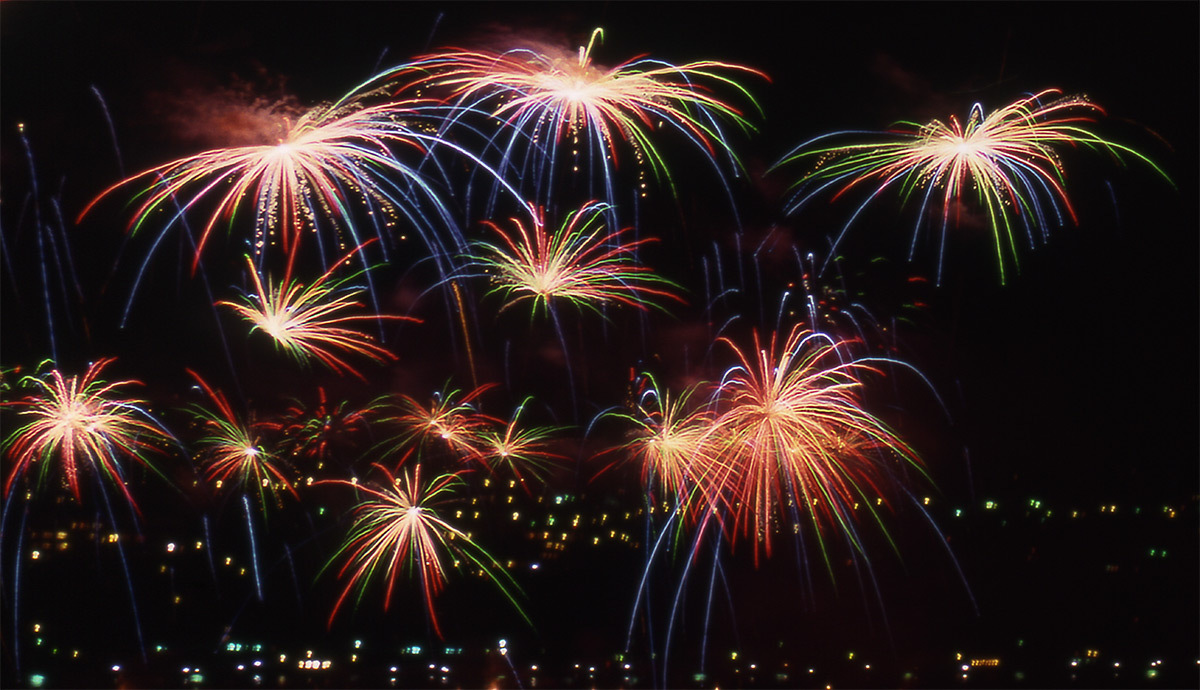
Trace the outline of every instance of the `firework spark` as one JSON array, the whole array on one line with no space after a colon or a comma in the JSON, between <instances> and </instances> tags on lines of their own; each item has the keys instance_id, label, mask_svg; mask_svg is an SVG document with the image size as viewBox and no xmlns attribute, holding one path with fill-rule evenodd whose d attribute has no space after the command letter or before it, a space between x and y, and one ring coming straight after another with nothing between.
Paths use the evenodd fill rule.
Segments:
<instances>
[{"instance_id":1,"label":"firework spark","mask_svg":"<svg viewBox=\"0 0 1200 690\"><path fill-rule=\"evenodd\" d=\"M794 212L828 187L838 188L834 200L862 184L874 185L870 195L853 214L835 242L835 249L856 217L873 200L894 184L905 200L920 195L920 212L910 248L911 259L927 209L940 207L939 278L949 226L961 221L963 203L973 189L976 205L984 211L991 230L1002 284L1006 279L1006 260L1017 263L1017 237L1022 228L1031 246L1046 240L1051 224L1062 225L1064 213L1077 223L1077 216L1065 189L1065 169L1058 150L1081 147L1106 152L1119 162L1124 155L1144 161L1165 178L1166 174L1145 156L1128 147L1101 137L1092 127L1106 111L1083 96L1062 97L1059 90L1050 89L1022 99L985 115L982 105L974 104L965 124L952 116L947 124L937 119L925 125L903 121L881 140L858 144L825 145L825 139L856 133L829 133L801 145L776 165L816 159L815 167L797 182L789 212Z\"/></svg>"}]
</instances>

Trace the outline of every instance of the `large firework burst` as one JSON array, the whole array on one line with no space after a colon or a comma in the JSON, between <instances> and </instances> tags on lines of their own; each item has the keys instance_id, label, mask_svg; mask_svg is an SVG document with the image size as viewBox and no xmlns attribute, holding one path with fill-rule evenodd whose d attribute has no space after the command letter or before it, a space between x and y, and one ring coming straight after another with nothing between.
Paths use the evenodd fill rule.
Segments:
<instances>
[{"instance_id":1,"label":"large firework burst","mask_svg":"<svg viewBox=\"0 0 1200 690\"><path fill-rule=\"evenodd\" d=\"M887 189L897 187L903 198L920 197L920 211L911 242L914 250L928 208L939 209L939 275L949 227L961 219L964 201L971 197L985 215L992 232L1001 282L1006 279L1006 261L1017 262L1017 238L1023 233L1031 245L1044 241L1051 226L1063 224L1064 214L1076 223L1076 214L1065 188L1065 169L1060 154L1061 149L1082 147L1105 152L1120 162L1125 155L1147 163L1165 177L1164 173L1148 158L1129 147L1104 138L1093 130L1098 117L1106 114L1100 106L1082 96L1063 97L1058 90L1048 89L986 114L981 104L974 104L965 123L952 116L947 123L937 119L925 125L903 121L885 134L869 134L865 143L827 144L827 140L864 136L862 132L839 132L818 137L796 148L776 165L813 160L812 167L797 183L789 211L794 212L825 189L836 188L835 200L861 185L872 185L869 197L857 208L835 242L835 247L864 208Z\"/></svg>"}]
</instances>

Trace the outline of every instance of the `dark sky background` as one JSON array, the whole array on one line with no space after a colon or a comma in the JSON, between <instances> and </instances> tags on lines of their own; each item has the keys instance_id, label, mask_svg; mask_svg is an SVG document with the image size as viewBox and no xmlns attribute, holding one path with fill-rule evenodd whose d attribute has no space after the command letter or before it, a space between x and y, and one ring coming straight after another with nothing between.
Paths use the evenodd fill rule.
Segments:
<instances>
[{"instance_id":1,"label":"dark sky background","mask_svg":"<svg viewBox=\"0 0 1200 690\"><path fill-rule=\"evenodd\" d=\"M800 171L786 168L763 176L764 169L807 138L840 129L883 129L895 120L964 117L976 100L993 109L1044 87L1086 94L1109 111L1103 134L1148 154L1175 180L1177 192L1138 162L1121 169L1101 154L1067 155L1068 188L1082 224L1054 231L1048 248L1022 252L1023 274L1001 288L984 236L952 240L942 289L892 296L893 276L873 277L878 308L919 299L931 306L908 343L925 358L915 362L949 399L964 395L984 419L995 419L991 462L1006 468L1036 454L1031 471L1056 473L1064 491L1085 480L1114 488L1194 479L1196 464L1174 462L1194 450L1196 397L1196 108L1195 5L1187 3L999 4L756 3L735 7L721 3L431 4L427 3L12 3L3 7L3 224L14 272L5 283L5 361L41 355L47 346L38 275L27 273L35 247L25 204L30 175L16 124L24 122L44 199L59 198L88 305L59 329L80 328L81 312L90 320L91 346L62 345L62 357L89 358L105 353L104 337L145 342L109 328L126 292L132 258L112 270L122 212L115 202L79 228L72 221L84 204L121 175L97 89L109 110L126 175L223 142L221 104L239 95L310 103L336 98L380 68L444 45L488 45L525 35L578 46L597 25L607 32L594 58L602 63L645 53L677 63L714 58L762 69L772 81L745 80L766 113L758 134L734 139L754 179L738 189L749 237L773 224L805 251L821 249L849 206L783 218L781 193ZM850 236L875 255L888 255L895 273L933 276L932 248L907 267L901 251L912 215L900 213L893 233L869 233L863 224ZM729 244L719 215L687 218L694 241L665 251L687 274L710 237ZM171 338L163 324L188 311L166 303L130 317L154 337ZM684 209L712 181L682 193ZM147 349L173 361L165 344ZM1033 454L1022 445L1036 438L1040 448ZM885 220L897 207L877 204ZM113 275L102 298L95 290Z\"/></svg>"},{"instance_id":2,"label":"dark sky background","mask_svg":"<svg viewBox=\"0 0 1200 690\"><path fill-rule=\"evenodd\" d=\"M29 195L29 165L16 123L24 123L46 213L59 198L84 298L58 325L60 360L77 364L106 354L121 357L119 372L170 398L189 365L229 385L199 288L167 265L124 331L116 328L132 263L114 264L125 218L116 202L77 227L73 219L90 199L123 176L222 143L221 103L240 94L309 104L338 97L379 69L441 46L484 46L528 36L576 47L599 25L606 33L593 59L608 64L644 53L675 63L714 58L763 70L771 81L744 80L765 112L757 134L733 139L752 176L736 190L750 237L773 225L805 251L821 248L848 206L784 217L782 192L799 171L763 172L793 147L818 134L844 129L880 130L897 120L965 117L974 101L991 110L1048 87L1085 94L1108 111L1103 133L1152 157L1174 181L1175 189L1139 162L1122 169L1101 153L1073 152L1065 157L1067 185L1081 224L1053 230L1048 246L1021 253L1022 274L999 286L986 234L955 235L941 288L906 281L934 274L929 251L906 265L902 252L912 215L899 211L892 238L861 222L847 256L888 261L844 267L883 321L889 309L918 300L926 305L899 333L901 355L926 374L948 406L950 423L917 385L890 406L898 426L926 456L934 482L955 501L1036 494L1066 503L1184 500L1197 490L1197 286L1198 5L1194 3L382 3L52 3L6 2L0 6L0 215L5 241L2 364L28 366L49 354ZM721 213L688 216L689 227L663 228L662 271L698 294L696 260L715 242L726 245L728 221ZM681 362L687 325L700 318L694 302L675 319L653 320L646 361L658 362L673 383L689 378ZM390 374L416 392L453 374L439 342L406 343L401 363L430 362L420 374ZM640 357L599 356L594 349L586 369L596 381L620 381ZM265 396L290 374L284 365L243 370L245 389ZM684 162L681 208L709 210L704 183ZM795 262L780 260L767 266L769 286L795 281ZM596 407L619 403L620 385L593 384ZM896 199L879 199L871 219L892 219ZM237 361L262 363L266 351L235 348ZM104 98L121 154L119 160L94 86ZM522 320L502 324L519 335Z\"/></svg>"}]
</instances>

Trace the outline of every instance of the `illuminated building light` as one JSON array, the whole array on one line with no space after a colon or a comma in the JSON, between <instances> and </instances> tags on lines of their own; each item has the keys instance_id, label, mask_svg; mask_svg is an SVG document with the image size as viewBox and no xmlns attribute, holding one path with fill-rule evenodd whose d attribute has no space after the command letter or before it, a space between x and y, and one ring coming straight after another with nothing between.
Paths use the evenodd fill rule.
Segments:
<instances>
[{"instance_id":1,"label":"illuminated building light","mask_svg":"<svg viewBox=\"0 0 1200 690\"><path fill-rule=\"evenodd\" d=\"M120 665L113 665L110 669L114 672L119 672L121 669Z\"/></svg>"},{"instance_id":2,"label":"illuminated building light","mask_svg":"<svg viewBox=\"0 0 1200 690\"><path fill-rule=\"evenodd\" d=\"M203 545L202 546L202 542L198 541L195 544L195 549L197 550L201 550Z\"/></svg>"},{"instance_id":3,"label":"illuminated building light","mask_svg":"<svg viewBox=\"0 0 1200 690\"><path fill-rule=\"evenodd\" d=\"M45 681L45 677L40 674L31 674L29 680L31 688L38 688L42 687Z\"/></svg>"},{"instance_id":4,"label":"illuminated building light","mask_svg":"<svg viewBox=\"0 0 1200 690\"><path fill-rule=\"evenodd\" d=\"M40 556L40 552L36 550L33 550L31 554L31 559L33 560L37 560Z\"/></svg>"},{"instance_id":5,"label":"illuminated building light","mask_svg":"<svg viewBox=\"0 0 1200 690\"><path fill-rule=\"evenodd\" d=\"M168 543L166 549L168 553L171 553L175 551L176 545L172 542L173 543Z\"/></svg>"},{"instance_id":6,"label":"illuminated building light","mask_svg":"<svg viewBox=\"0 0 1200 690\"><path fill-rule=\"evenodd\" d=\"M40 632L41 628L41 626L38 622L33 625L33 632L36 633Z\"/></svg>"},{"instance_id":7,"label":"illuminated building light","mask_svg":"<svg viewBox=\"0 0 1200 690\"><path fill-rule=\"evenodd\" d=\"M971 667L994 667L999 666L1000 662L999 658L985 658L981 659L972 659L970 663Z\"/></svg>"}]
</instances>

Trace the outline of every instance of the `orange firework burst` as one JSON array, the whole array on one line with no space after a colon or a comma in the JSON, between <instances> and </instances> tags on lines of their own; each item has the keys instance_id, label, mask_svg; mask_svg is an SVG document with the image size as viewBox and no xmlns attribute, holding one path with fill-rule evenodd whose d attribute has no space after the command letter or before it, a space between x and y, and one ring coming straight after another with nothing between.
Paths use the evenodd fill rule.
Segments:
<instances>
[{"instance_id":1,"label":"orange firework burst","mask_svg":"<svg viewBox=\"0 0 1200 690\"><path fill-rule=\"evenodd\" d=\"M395 360L396 356L362 332L344 327L347 323L383 320L402 320L420 323L419 319L403 316L347 313L364 307L361 297L366 291L365 287L349 283L365 273L365 269L337 279L332 276L338 268L349 264L354 253L361 250L360 246L307 286L290 276L290 271L277 285L268 278L265 282L249 257L245 257L256 291L239 303L221 301L216 304L229 307L253 324L252 330L261 330L272 338L276 345L297 361L303 363L315 359L336 372L351 373L365 382L365 378L335 352L343 351L359 354L377 362Z\"/></svg>"},{"instance_id":2,"label":"orange firework burst","mask_svg":"<svg viewBox=\"0 0 1200 690\"><path fill-rule=\"evenodd\" d=\"M699 480L713 502L732 518L732 532L753 533L756 560L760 544L769 557L777 520L798 527L799 513L807 510L819 537L825 526L833 526L849 537L857 549L863 549L854 532L855 509L863 504L878 522L874 506L897 481L892 466L897 462L921 470L917 454L880 420L862 408L862 375L879 371L866 362L843 359L845 344L795 327L780 349L774 333L767 348L763 348L755 331L753 353L746 354L727 338L720 338L733 350L739 363L725 374L717 393L721 413L704 440L716 460ZM820 546L829 565L823 539Z\"/></svg>"},{"instance_id":3,"label":"orange firework burst","mask_svg":"<svg viewBox=\"0 0 1200 690\"><path fill-rule=\"evenodd\" d=\"M14 463L5 481L4 494L9 496L17 479L35 470L40 484L57 469L76 500L80 500L80 475L90 471L114 485L131 505L136 505L126 484L126 473L121 461L125 457L157 472L147 457L151 451L161 451L163 445L174 438L144 410L145 400L118 396L119 389L139 382L130 380L109 383L100 379L100 374L116 358L105 358L92 363L83 375L66 377L56 368L45 374L24 376L17 385L31 387L36 391L21 399L4 404L17 409L17 414L28 421L12 431L4 442L5 453Z\"/></svg>"},{"instance_id":4,"label":"orange firework burst","mask_svg":"<svg viewBox=\"0 0 1200 690\"><path fill-rule=\"evenodd\" d=\"M678 398L661 389L652 375L645 374L642 383L644 387L632 411L613 415L631 422L634 426L634 438L620 447L636 462L640 464L643 483L649 491L659 490L675 499L679 506L685 506L697 493L696 475L704 476L708 472L705 468L713 459L708 456L713 447L704 443L713 422L712 409L705 407L689 410L689 401L700 387L688 388Z\"/></svg>"}]
</instances>

